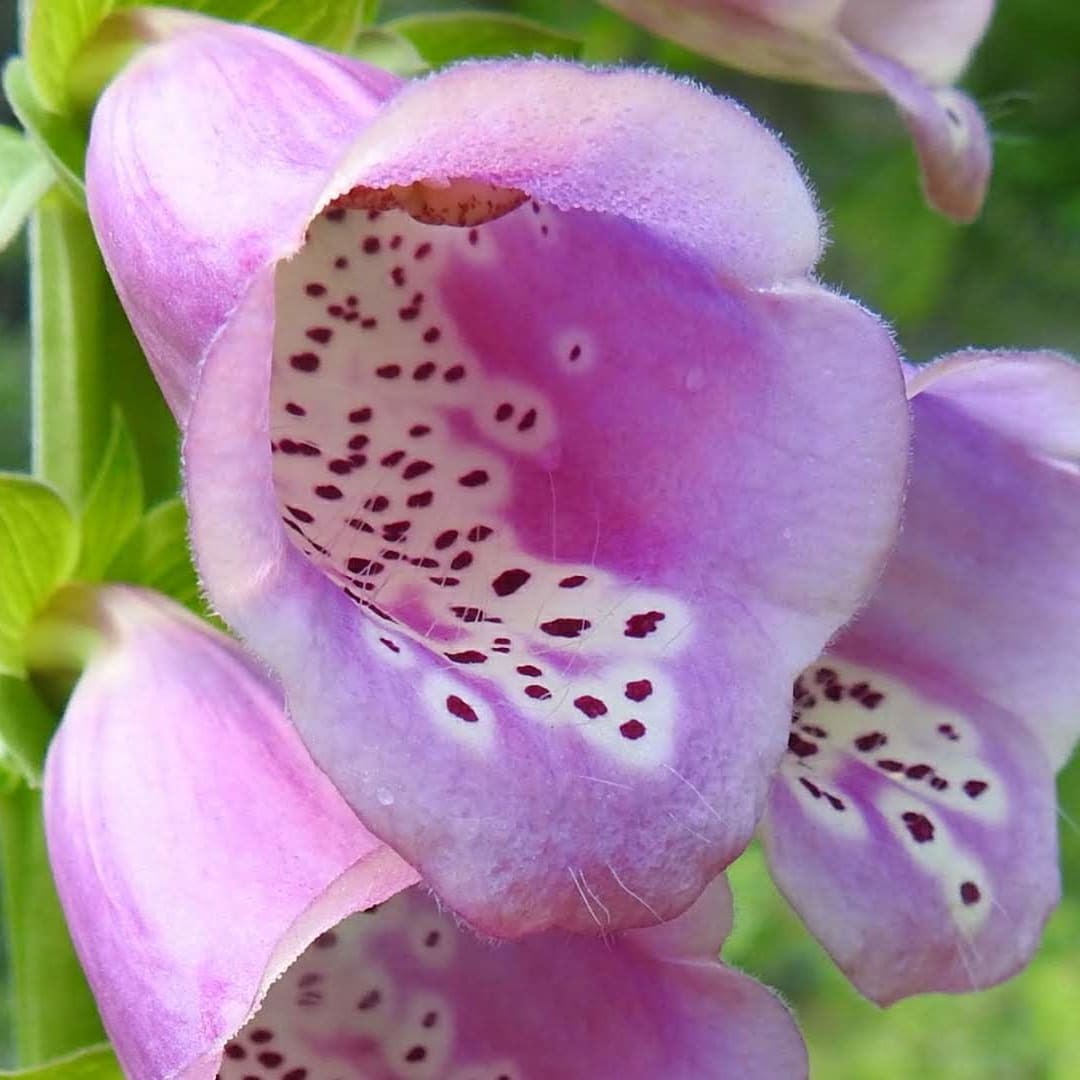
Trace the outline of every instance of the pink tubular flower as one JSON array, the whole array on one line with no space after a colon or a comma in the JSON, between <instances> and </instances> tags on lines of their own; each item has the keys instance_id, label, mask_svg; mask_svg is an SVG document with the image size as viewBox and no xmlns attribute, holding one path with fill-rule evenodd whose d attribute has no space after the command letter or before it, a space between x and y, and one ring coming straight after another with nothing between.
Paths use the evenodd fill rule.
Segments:
<instances>
[{"instance_id":1,"label":"pink tubular flower","mask_svg":"<svg viewBox=\"0 0 1080 1080\"><path fill-rule=\"evenodd\" d=\"M284 715L279 692L234 643L160 596L114 585L93 594L91 619L104 639L76 687L46 766L45 795L50 856L72 934L122 1066L131 1080L232 1080L261 1075L287 1080L356 1075L376 1080L492 1080L735 1076L757 1080L806 1075L805 1049L788 1012L764 987L718 963L718 947L730 926L730 896L720 878L684 916L668 924L603 940L554 932L510 944L484 944L459 926L416 883L415 872L365 831L306 753Z\"/></svg>"},{"instance_id":2,"label":"pink tubular flower","mask_svg":"<svg viewBox=\"0 0 1080 1080\"><path fill-rule=\"evenodd\" d=\"M809 278L822 240L809 194L781 144L735 105L660 75L537 62L469 63L396 90L388 76L262 32L202 21L139 57L103 96L94 120L87 174L90 214L121 297L185 431L186 490L200 575L217 609L282 681L292 719L313 755L369 829L403 855L460 915L497 937L554 927L608 931L682 912L751 837L788 734L790 683L862 601L893 539L906 463L907 410L892 342L877 320Z\"/></svg>"},{"instance_id":3,"label":"pink tubular flower","mask_svg":"<svg viewBox=\"0 0 1080 1080\"><path fill-rule=\"evenodd\" d=\"M1080 623L1076 541L1080 528L1080 366L1054 353L958 353L909 376L914 418L914 465L899 545L869 606L796 684L790 749L772 794L766 821L766 848L775 878L792 903L859 988L882 1004L916 992L972 990L991 985L1018 971L1030 958L1059 893L1053 773L1065 762L1080 727L1080 666L1075 662Z\"/></svg>"},{"instance_id":4,"label":"pink tubular flower","mask_svg":"<svg viewBox=\"0 0 1080 1080\"><path fill-rule=\"evenodd\" d=\"M987 27L993 12L993 0L675 0L605 0L606 4L661 35L732 66L763 75L849 90L883 93L893 100L916 144L927 200L939 211L961 222L976 218L983 202L992 164L989 136L978 108L968 96L953 87Z\"/></svg>"}]
</instances>

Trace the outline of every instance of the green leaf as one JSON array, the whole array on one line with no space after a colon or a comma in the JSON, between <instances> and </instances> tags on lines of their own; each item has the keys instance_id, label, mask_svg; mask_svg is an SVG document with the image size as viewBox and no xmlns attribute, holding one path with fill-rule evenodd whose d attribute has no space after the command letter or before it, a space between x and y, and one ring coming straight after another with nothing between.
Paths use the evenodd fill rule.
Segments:
<instances>
[{"instance_id":1,"label":"green leaf","mask_svg":"<svg viewBox=\"0 0 1080 1080\"><path fill-rule=\"evenodd\" d=\"M370 0L192 0L185 4L178 4L173 0L154 0L155 5L184 8L229 21L254 24L333 50L345 50L350 44L365 20ZM139 0L125 0L132 4Z\"/></svg>"},{"instance_id":2,"label":"green leaf","mask_svg":"<svg viewBox=\"0 0 1080 1080\"><path fill-rule=\"evenodd\" d=\"M6 247L13 238L37 202L53 182L53 171L40 148L14 129L0 125L0 250Z\"/></svg>"},{"instance_id":3,"label":"green leaf","mask_svg":"<svg viewBox=\"0 0 1080 1080\"><path fill-rule=\"evenodd\" d=\"M0 674L22 676L25 672L25 637L30 624L56 588L70 578L77 557L78 533L72 513L54 490L25 476L0 475Z\"/></svg>"},{"instance_id":4,"label":"green leaf","mask_svg":"<svg viewBox=\"0 0 1080 1080\"><path fill-rule=\"evenodd\" d=\"M369 27L358 34L349 53L357 59L404 77L412 77L428 70L429 65L409 40L403 36L381 27Z\"/></svg>"},{"instance_id":5,"label":"green leaf","mask_svg":"<svg viewBox=\"0 0 1080 1080\"><path fill-rule=\"evenodd\" d=\"M76 574L83 579L92 581L101 580L106 568L134 531L143 513L143 488L136 450L120 409L114 409L112 432L98 474L91 487L82 512L81 532L82 544Z\"/></svg>"},{"instance_id":6,"label":"green leaf","mask_svg":"<svg viewBox=\"0 0 1080 1080\"><path fill-rule=\"evenodd\" d=\"M9 763L13 767L23 782L33 787L40 787L46 751L56 725L56 719L28 682L9 675L0 675L0 743Z\"/></svg>"},{"instance_id":7,"label":"green leaf","mask_svg":"<svg viewBox=\"0 0 1080 1080\"><path fill-rule=\"evenodd\" d=\"M59 114L67 112L70 104L69 91L69 73L82 48L97 29L102 21L116 7L115 0L32 0L23 7L23 49L29 68L30 81L38 99L47 110Z\"/></svg>"},{"instance_id":8,"label":"green leaf","mask_svg":"<svg viewBox=\"0 0 1080 1080\"><path fill-rule=\"evenodd\" d=\"M127 543L108 567L107 578L141 585L165 594L182 603L198 614L203 614L198 582L188 549L186 508L181 498L174 498L157 506L144 517Z\"/></svg>"},{"instance_id":9,"label":"green leaf","mask_svg":"<svg viewBox=\"0 0 1080 1080\"><path fill-rule=\"evenodd\" d=\"M105 1037L93 1000L72 945L50 871L44 833L41 792L22 785L0 797L0 848L3 858L4 905L12 985L12 1009L18 1062L28 1064L44 1062L103 1042ZM51 1076L93 1075L60 1071ZM66 1070L67 1064L51 1066Z\"/></svg>"},{"instance_id":10,"label":"green leaf","mask_svg":"<svg viewBox=\"0 0 1080 1080\"><path fill-rule=\"evenodd\" d=\"M69 116L53 113L46 109L35 94L31 84L27 64L22 58L13 58L6 64L3 74L3 89L11 108L31 139L41 150L52 166L58 181L78 205L85 203L85 190L83 176L87 137L86 127L82 120Z\"/></svg>"},{"instance_id":11,"label":"green leaf","mask_svg":"<svg viewBox=\"0 0 1080 1080\"><path fill-rule=\"evenodd\" d=\"M18 1080L123 1080L123 1074L115 1055L107 1044L84 1049L65 1057L56 1059L40 1066L14 1071L0 1071L0 1077L9 1077Z\"/></svg>"},{"instance_id":12,"label":"green leaf","mask_svg":"<svg viewBox=\"0 0 1080 1080\"><path fill-rule=\"evenodd\" d=\"M581 43L579 38L541 23L517 16L494 13L462 11L454 13L436 13L407 16L387 23L383 28L409 40L430 65L438 66L468 57L479 57L540 54L559 57L574 58L580 53Z\"/></svg>"}]
</instances>

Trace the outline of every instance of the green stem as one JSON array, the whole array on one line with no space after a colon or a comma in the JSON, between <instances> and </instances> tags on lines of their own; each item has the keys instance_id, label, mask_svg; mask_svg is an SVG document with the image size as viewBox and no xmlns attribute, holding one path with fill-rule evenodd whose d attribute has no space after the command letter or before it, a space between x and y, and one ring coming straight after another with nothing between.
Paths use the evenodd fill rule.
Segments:
<instances>
[{"instance_id":1,"label":"green stem","mask_svg":"<svg viewBox=\"0 0 1080 1080\"><path fill-rule=\"evenodd\" d=\"M32 362L33 471L77 507L81 504L104 452L110 423L107 359L103 343L102 318L110 287L86 213L56 188L42 201L30 224Z\"/></svg>"},{"instance_id":2,"label":"green stem","mask_svg":"<svg viewBox=\"0 0 1080 1080\"><path fill-rule=\"evenodd\" d=\"M87 216L56 188L41 203L30 224L31 284L33 471L77 507L83 503L105 450L111 415L106 317L112 294ZM24 1065L48 1060L104 1038L97 1011L71 942L50 871L45 842L41 791L17 782L0 795L0 853L4 882L4 919L11 961L14 1037L18 1062Z\"/></svg>"},{"instance_id":3,"label":"green stem","mask_svg":"<svg viewBox=\"0 0 1080 1080\"><path fill-rule=\"evenodd\" d=\"M93 999L73 948L51 876L45 842L41 791L18 783L0 797L0 845L4 886L4 902L12 987L12 1021L18 1065L38 1064L105 1039Z\"/></svg>"}]
</instances>

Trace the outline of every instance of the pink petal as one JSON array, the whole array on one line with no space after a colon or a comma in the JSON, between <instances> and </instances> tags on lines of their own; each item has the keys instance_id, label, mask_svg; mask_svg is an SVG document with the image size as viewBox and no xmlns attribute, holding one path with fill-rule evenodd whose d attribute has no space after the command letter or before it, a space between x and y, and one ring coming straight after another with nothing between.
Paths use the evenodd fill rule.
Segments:
<instances>
[{"instance_id":1,"label":"pink petal","mask_svg":"<svg viewBox=\"0 0 1080 1080\"><path fill-rule=\"evenodd\" d=\"M87 194L91 216L109 271L170 406L181 420L189 405L199 357L250 284L254 271L296 248L327 175L343 150L399 83L385 72L252 28L199 19L181 23L171 39L146 49L104 93L96 109L87 160Z\"/></svg>"},{"instance_id":2,"label":"pink petal","mask_svg":"<svg viewBox=\"0 0 1080 1080\"><path fill-rule=\"evenodd\" d=\"M738 1076L742 1080L796 1080L807 1075L805 1050L787 1009L763 987L715 961L728 903L726 886L721 882L696 905L714 926L707 944L675 923L665 928L664 951L657 951L644 930L607 941L550 933L508 944L484 944L462 929L419 889L412 889L374 910L356 915L319 940L272 990L259 1014L227 1049L220 1073L222 1080L236 1080L267 1069L284 1080L306 1076L416 1077L443 1080L520 1080L524 1078L654 1080L658 1077Z\"/></svg>"},{"instance_id":3,"label":"pink petal","mask_svg":"<svg viewBox=\"0 0 1080 1080\"><path fill-rule=\"evenodd\" d=\"M354 187L383 188L424 179L438 183L462 177L524 192L559 211L580 209L622 216L664 237L749 285L762 286L807 274L820 256L823 239L812 199L791 157L775 137L736 104L659 73L624 69L590 70L563 62L464 63L431 79L409 84L361 135L327 184L328 199Z\"/></svg>"},{"instance_id":4,"label":"pink petal","mask_svg":"<svg viewBox=\"0 0 1080 1080\"><path fill-rule=\"evenodd\" d=\"M366 824L409 859L452 906L487 932L509 935L554 925L581 929L638 924L679 912L747 842L787 731L789 682L858 603L893 537L907 426L887 334L857 307L815 288L765 295L718 283L713 273L626 221L535 204L471 232L353 211L314 223L309 247L276 273L276 313L268 282L250 297L208 358L186 445L189 501L201 574L219 609L283 679L300 733ZM330 307L362 316L348 323Z\"/></svg>"},{"instance_id":5,"label":"pink petal","mask_svg":"<svg viewBox=\"0 0 1080 1080\"><path fill-rule=\"evenodd\" d=\"M850 632L854 641L888 638L891 652L912 668L932 664L951 672L975 692L1023 719L1037 736L1055 769L1066 761L1080 731L1080 668L1075 661L1076 642L1080 639L1080 568L1076 556L1076 538L1080 533L1080 411L1080 366L1060 354L1011 352L957 354L914 374L911 385L915 425L915 466L906 506L902 539L869 611Z\"/></svg>"},{"instance_id":6,"label":"pink petal","mask_svg":"<svg viewBox=\"0 0 1080 1080\"><path fill-rule=\"evenodd\" d=\"M811 198L782 146L736 106L657 74L584 70L564 63L466 64L406 89L370 123L357 102L342 111L337 172L326 169L330 128L318 121L325 213L301 252L274 272L273 259L300 246L293 213L301 186L288 180L286 224L258 225L252 250L238 249L233 222L214 219L213 237L177 217L165 232L192 282L179 306L160 280L142 292L182 324L193 301L224 319L215 268L241 263L252 290L218 330L187 432L187 479L198 562L214 603L284 681L295 723L367 825L395 844L459 911L491 933L636 924L681 911L748 840L786 733L786 686L861 601L894 534L907 425L891 342L874 319L805 280L821 242ZM153 189L127 189L133 209L117 228L98 222L105 248L159 244L140 233L140 205L151 197L171 208L179 179L209 203L233 199L232 174L252 182L301 153L292 131L312 124L289 103L251 100L266 137L255 146L221 133L190 160L214 163L200 176L161 169ZM141 124L173 125L192 70L209 63L229 82L254 77L229 35L203 43L193 35L161 48L161 98L116 88L117 100L146 96ZM464 220L487 197L492 207L464 229L422 224L397 210L369 218L355 206L438 203ZM147 343L162 373L200 362L202 331ZM97 186L127 172L132 152L101 126ZM270 46L258 47L259 86L279 67ZM131 293L133 260L111 262ZM608 916L582 898L593 889Z\"/></svg>"},{"instance_id":7,"label":"pink petal","mask_svg":"<svg viewBox=\"0 0 1080 1080\"><path fill-rule=\"evenodd\" d=\"M925 84L908 69L885 57L855 47L853 54L861 67L895 103L913 137L919 158L923 186L928 202L939 211L960 222L972 221L982 209L992 167L992 151L989 134L980 111L970 97L955 88L938 88Z\"/></svg>"},{"instance_id":8,"label":"pink petal","mask_svg":"<svg viewBox=\"0 0 1080 1080\"><path fill-rule=\"evenodd\" d=\"M313 938L351 912L382 901L416 880L415 872L365 832L310 760L283 716L278 692L233 643L166 600L138 590L114 585L96 594L97 616L108 638L79 681L49 755L45 780L46 824L53 871L75 943L117 1054L129 1076L212 1078L223 1043L249 1019L266 990Z\"/></svg>"},{"instance_id":9,"label":"pink petal","mask_svg":"<svg viewBox=\"0 0 1080 1080\"><path fill-rule=\"evenodd\" d=\"M990 985L1014 973L1029 960L1059 892L1052 767L1065 761L1080 728L1080 675L1074 647L1080 635L1080 582L1074 550L1080 526L1080 428L1080 367L1051 353L965 353L912 373L915 461L901 539L872 602L798 687L789 754L772 794L767 831L770 860L779 885L862 991L882 1002L925 990L965 990Z\"/></svg>"}]
</instances>

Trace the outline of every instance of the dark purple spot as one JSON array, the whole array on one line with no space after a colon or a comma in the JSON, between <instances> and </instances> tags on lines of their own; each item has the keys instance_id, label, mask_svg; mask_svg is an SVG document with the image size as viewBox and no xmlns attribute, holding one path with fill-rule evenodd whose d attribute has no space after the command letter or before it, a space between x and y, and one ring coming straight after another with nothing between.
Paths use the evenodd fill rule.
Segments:
<instances>
[{"instance_id":1,"label":"dark purple spot","mask_svg":"<svg viewBox=\"0 0 1080 1080\"><path fill-rule=\"evenodd\" d=\"M361 327L366 330L376 328L378 324L376 317L366 317L360 320Z\"/></svg>"},{"instance_id":2,"label":"dark purple spot","mask_svg":"<svg viewBox=\"0 0 1080 1080\"><path fill-rule=\"evenodd\" d=\"M257 1055L257 1059L265 1068L276 1068L281 1065L284 1059L283 1055L274 1051L263 1051Z\"/></svg>"},{"instance_id":3,"label":"dark purple spot","mask_svg":"<svg viewBox=\"0 0 1080 1080\"><path fill-rule=\"evenodd\" d=\"M375 512L383 512L389 507L390 501L386 496L378 495L366 500L363 505L365 509Z\"/></svg>"},{"instance_id":4,"label":"dark purple spot","mask_svg":"<svg viewBox=\"0 0 1080 1080\"><path fill-rule=\"evenodd\" d=\"M943 791L948 789L949 785L948 781L940 777L933 777L929 782L931 787L937 791Z\"/></svg>"},{"instance_id":5,"label":"dark purple spot","mask_svg":"<svg viewBox=\"0 0 1080 1080\"><path fill-rule=\"evenodd\" d=\"M431 252L432 246L429 242L424 242L419 245L414 252L414 256L417 260L421 260L427 257Z\"/></svg>"},{"instance_id":6,"label":"dark purple spot","mask_svg":"<svg viewBox=\"0 0 1080 1080\"><path fill-rule=\"evenodd\" d=\"M517 430L524 432L532 429L535 425L537 418L537 412L535 408L529 408L517 425Z\"/></svg>"},{"instance_id":7,"label":"dark purple spot","mask_svg":"<svg viewBox=\"0 0 1080 1080\"><path fill-rule=\"evenodd\" d=\"M327 291L325 285L317 282L310 282L305 287L305 291L308 296L313 297L319 297L324 295Z\"/></svg>"},{"instance_id":8,"label":"dark purple spot","mask_svg":"<svg viewBox=\"0 0 1080 1080\"><path fill-rule=\"evenodd\" d=\"M337 500L342 498L342 491L336 485L319 485L314 488L315 494L319 497L328 500Z\"/></svg>"},{"instance_id":9,"label":"dark purple spot","mask_svg":"<svg viewBox=\"0 0 1080 1080\"><path fill-rule=\"evenodd\" d=\"M401 366L398 364L392 364L383 365L376 369L377 376L384 379L393 379L398 377L401 373Z\"/></svg>"},{"instance_id":10,"label":"dark purple spot","mask_svg":"<svg viewBox=\"0 0 1080 1080\"><path fill-rule=\"evenodd\" d=\"M625 696L630 700L637 702L643 701L653 693L653 686L650 680L646 679L641 679L628 682L625 687Z\"/></svg>"},{"instance_id":11,"label":"dark purple spot","mask_svg":"<svg viewBox=\"0 0 1080 1080\"><path fill-rule=\"evenodd\" d=\"M405 272L403 267L398 266L393 268L390 275L393 282L396 286L401 287L405 285L406 279Z\"/></svg>"},{"instance_id":12,"label":"dark purple spot","mask_svg":"<svg viewBox=\"0 0 1080 1080\"><path fill-rule=\"evenodd\" d=\"M932 773L933 769L928 765L924 763L919 763L909 767L905 771L905 776L910 779L917 780L921 780Z\"/></svg>"},{"instance_id":13,"label":"dark purple spot","mask_svg":"<svg viewBox=\"0 0 1080 1080\"><path fill-rule=\"evenodd\" d=\"M458 483L463 486L470 488L480 486L487 483L489 479L489 475L484 469L475 469L458 478Z\"/></svg>"},{"instance_id":14,"label":"dark purple spot","mask_svg":"<svg viewBox=\"0 0 1080 1080\"><path fill-rule=\"evenodd\" d=\"M877 767L887 772L894 773L901 772L905 769L902 762L892 759L883 759L876 762Z\"/></svg>"},{"instance_id":15,"label":"dark purple spot","mask_svg":"<svg viewBox=\"0 0 1080 1080\"><path fill-rule=\"evenodd\" d=\"M971 798L977 798L987 789L988 785L986 782L977 780L969 780L964 783L963 788L964 792Z\"/></svg>"},{"instance_id":16,"label":"dark purple spot","mask_svg":"<svg viewBox=\"0 0 1080 1080\"><path fill-rule=\"evenodd\" d=\"M314 521L314 516L304 509L290 506L286 506L286 510L299 521L308 524Z\"/></svg>"},{"instance_id":17,"label":"dark purple spot","mask_svg":"<svg viewBox=\"0 0 1080 1080\"><path fill-rule=\"evenodd\" d=\"M436 326L432 326L426 330L422 336L422 338L425 343L432 344L438 341L441 336L441 330Z\"/></svg>"},{"instance_id":18,"label":"dark purple spot","mask_svg":"<svg viewBox=\"0 0 1080 1080\"><path fill-rule=\"evenodd\" d=\"M309 1071L305 1068L302 1067L290 1070L283 1075L281 1080L306 1080Z\"/></svg>"},{"instance_id":19,"label":"dark purple spot","mask_svg":"<svg viewBox=\"0 0 1080 1080\"><path fill-rule=\"evenodd\" d=\"M503 402L497 408L494 415L497 422L503 422L511 417L514 411L513 405L507 402Z\"/></svg>"},{"instance_id":20,"label":"dark purple spot","mask_svg":"<svg viewBox=\"0 0 1080 1080\"><path fill-rule=\"evenodd\" d=\"M606 704L600 699L590 695L582 695L574 700L573 705L591 719L604 715L608 712Z\"/></svg>"},{"instance_id":21,"label":"dark purple spot","mask_svg":"<svg viewBox=\"0 0 1080 1080\"><path fill-rule=\"evenodd\" d=\"M467 534L467 538L470 542L475 543L482 542L492 535L494 530L492 528L482 525L476 525L470 529Z\"/></svg>"},{"instance_id":22,"label":"dark purple spot","mask_svg":"<svg viewBox=\"0 0 1080 1080\"><path fill-rule=\"evenodd\" d=\"M635 638L643 638L655 631L659 622L665 619L665 613L657 611L651 611L643 613L635 614L626 620L626 628L623 636Z\"/></svg>"},{"instance_id":23,"label":"dark purple spot","mask_svg":"<svg viewBox=\"0 0 1080 1080\"><path fill-rule=\"evenodd\" d=\"M570 350L569 355L569 359L571 362L575 362L580 358L582 351L580 344L575 344Z\"/></svg>"},{"instance_id":24,"label":"dark purple spot","mask_svg":"<svg viewBox=\"0 0 1080 1080\"><path fill-rule=\"evenodd\" d=\"M411 521L407 520L403 520L390 523L384 526L382 531L383 539L390 543L400 542L411 527Z\"/></svg>"},{"instance_id":25,"label":"dark purple spot","mask_svg":"<svg viewBox=\"0 0 1080 1080\"><path fill-rule=\"evenodd\" d=\"M295 369L307 373L311 373L318 369L320 363L320 359L316 354L309 352L295 354L290 357L290 364Z\"/></svg>"},{"instance_id":26,"label":"dark purple spot","mask_svg":"<svg viewBox=\"0 0 1080 1080\"><path fill-rule=\"evenodd\" d=\"M818 752L818 748L817 744L804 739L797 732L790 732L788 742L788 749L799 758L803 758L811 756Z\"/></svg>"},{"instance_id":27,"label":"dark purple spot","mask_svg":"<svg viewBox=\"0 0 1080 1080\"><path fill-rule=\"evenodd\" d=\"M306 330L306 336L310 339L320 344L327 344L331 339L333 335L333 331L327 327L311 327Z\"/></svg>"},{"instance_id":28,"label":"dark purple spot","mask_svg":"<svg viewBox=\"0 0 1080 1080\"><path fill-rule=\"evenodd\" d=\"M579 587L587 581L586 575L571 575L560 580L559 585L562 588L570 589Z\"/></svg>"},{"instance_id":29,"label":"dark purple spot","mask_svg":"<svg viewBox=\"0 0 1080 1080\"><path fill-rule=\"evenodd\" d=\"M471 706L462 699L456 695L449 695L446 700L446 706L449 712L454 716L466 722L478 722L478 716Z\"/></svg>"},{"instance_id":30,"label":"dark purple spot","mask_svg":"<svg viewBox=\"0 0 1080 1080\"><path fill-rule=\"evenodd\" d=\"M887 743L887 738L885 734L875 731L857 737L854 741L855 747L861 752L870 752L883 746Z\"/></svg>"},{"instance_id":31,"label":"dark purple spot","mask_svg":"<svg viewBox=\"0 0 1080 1080\"><path fill-rule=\"evenodd\" d=\"M249 1035L250 1042L261 1045L272 1040L274 1036L272 1031L264 1028L254 1029Z\"/></svg>"},{"instance_id":32,"label":"dark purple spot","mask_svg":"<svg viewBox=\"0 0 1080 1080\"><path fill-rule=\"evenodd\" d=\"M902 819L913 839L918 843L922 844L933 840L935 831L933 823L924 814L910 811L902 814Z\"/></svg>"},{"instance_id":33,"label":"dark purple spot","mask_svg":"<svg viewBox=\"0 0 1080 1080\"><path fill-rule=\"evenodd\" d=\"M455 543L458 537L458 530L450 529L442 532L435 538L434 545L436 549L443 550Z\"/></svg>"},{"instance_id":34,"label":"dark purple spot","mask_svg":"<svg viewBox=\"0 0 1080 1080\"><path fill-rule=\"evenodd\" d=\"M240 1060L246 1058L246 1050L241 1046L234 1042L229 1042L224 1048L224 1055L229 1058L235 1060Z\"/></svg>"},{"instance_id":35,"label":"dark purple spot","mask_svg":"<svg viewBox=\"0 0 1080 1080\"><path fill-rule=\"evenodd\" d=\"M329 948L336 945L338 939L336 933L331 930L319 935L315 940L314 945L319 948ZM254 1042L254 1033L252 1037Z\"/></svg>"},{"instance_id":36,"label":"dark purple spot","mask_svg":"<svg viewBox=\"0 0 1080 1080\"><path fill-rule=\"evenodd\" d=\"M959 892L962 902L968 906L975 904L981 899L981 892L976 883L969 881L965 881L960 886Z\"/></svg>"},{"instance_id":37,"label":"dark purple spot","mask_svg":"<svg viewBox=\"0 0 1080 1080\"><path fill-rule=\"evenodd\" d=\"M487 655L483 652L475 649L452 653L445 653L446 657L453 662L461 664L474 664L487 662Z\"/></svg>"},{"instance_id":38,"label":"dark purple spot","mask_svg":"<svg viewBox=\"0 0 1080 1080\"><path fill-rule=\"evenodd\" d=\"M542 672L540 668L534 665L528 664L519 665L516 669L519 674L533 678L541 676Z\"/></svg>"},{"instance_id":39,"label":"dark purple spot","mask_svg":"<svg viewBox=\"0 0 1080 1080\"><path fill-rule=\"evenodd\" d=\"M362 243L362 250L367 254L375 254L379 252L381 248L381 240L376 236L367 236Z\"/></svg>"},{"instance_id":40,"label":"dark purple spot","mask_svg":"<svg viewBox=\"0 0 1080 1080\"><path fill-rule=\"evenodd\" d=\"M465 374L465 368L461 365L454 365L445 372L443 376L444 381L448 383L455 383L463 378Z\"/></svg>"},{"instance_id":41,"label":"dark purple spot","mask_svg":"<svg viewBox=\"0 0 1080 1080\"><path fill-rule=\"evenodd\" d=\"M875 709L884 699L884 694L877 692L870 692L861 696L860 701L863 707L869 710Z\"/></svg>"},{"instance_id":42,"label":"dark purple spot","mask_svg":"<svg viewBox=\"0 0 1080 1080\"><path fill-rule=\"evenodd\" d=\"M344 269L348 267L350 261L344 256L339 256L334 261L334 267L338 269Z\"/></svg>"},{"instance_id":43,"label":"dark purple spot","mask_svg":"<svg viewBox=\"0 0 1080 1080\"><path fill-rule=\"evenodd\" d=\"M306 415L306 409L302 406L294 402L290 402L285 405L285 411L291 415L301 417Z\"/></svg>"},{"instance_id":44,"label":"dark purple spot","mask_svg":"<svg viewBox=\"0 0 1080 1080\"><path fill-rule=\"evenodd\" d=\"M582 632L591 628L591 623L588 619L564 617L550 620L540 624L540 629L550 636L564 638L578 638Z\"/></svg>"},{"instance_id":45,"label":"dark purple spot","mask_svg":"<svg viewBox=\"0 0 1080 1080\"><path fill-rule=\"evenodd\" d=\"M491 582L494 592L501 597L511 595L519 589L530 579L531 575L528 571L520 568L514 568L503 571Z\"/></svg>"},{"instance_id":46,"label":"dark purple spot","mask_svg":"<svg viewBox=\"0 0 1080 1080\"><path fill-rule=\"evenodd\" d=\"M405 450L395 450L385 455L380 461L381 465L387 467L393 467L400 463L405 456Z\"/></svg>"},{"instance_id":47,"label":"dark purple spot","mask_svg":"<svg viewBox=\"0 0 1080 1080\"><path fill-rule=\"evenodd\" d=\"M546 700L551 698L551 694L547 687L537 684L531 684L525 688L526 695L533 699L542 700Z\"/></svg>"},{"instance_id":48,"label":"dark purple spot","mask_svg":"<svg viewBox=\"0 0 1080 1080\"><path fill-rule=\"evenodd\" d=\"M373 1008L379 1004L381 1000L381 993L376 989L372 989L363 996L357 1003L357 1009L362 1010L367 1010Z\"/></svg>"},{"instance_id":49,"label":"dark purple spot","mask_svg":"<svg viewBox=\"0 0 1080 1080\"><path fill-rule=\"evenodd\" d=\"M959 737L952 724L944 723L937 727L939 733L950 741L958 741Z\"/></svg>"},{"instance_id":50,"label":"dark purple spot","mask_svg":"<svg viewBox=\"0 0 1080 1080\"><path fill-rule=\"evenodd\" d=\"M809 780L803 777L799 777L799 783L816 799L821 798L822 794L821 790L813 783Z\"/></svg>"},{"instance_id":51,"label":"dark purple spot","mask_svg":"<svg viewBox=\"0 0 1080 1080\"><path fill-rule=\"evenodd\" d=\"M406 467L402 475L405 480L411 480L427 473L434 467L430 462L423 460L415 460Z\"/></svg>"},{"instance_id":52,"label":"dark purple spot","mask_svg":"<svg viewBox=\"0 0 1080 1080\"><path fill-rule=\"evenodd\" d=\"M464 551L455 556L450 565L450 569L457 571L465 569L473 562L473 556L469 551Z\"/></svg>"},{"instance_id":53,"label":"dark purple spot","mask_svg":"<svg viewBox=\"0 0 1080 1080\"><path fill-rule=\"evenodd\" d=\"M430 490L418 493L409 496L406 501L408 508L421 508L429 506L433 500L433 492Z\"/></svg>"},{"instance_id":54,"label":"dark purple spot","mask_svg":"<svg viewBox=\"0 0 1080 1080\"><path fill-rule=\"evenodd\" d=\"M623 737L632 740L636 740L642 737L646 732L645 726L639 719L632 719L621 724L619 730Z\"/></svg>"},{"instance_id":55,"label":"dark purple spot","mask_svg":"<svg viewBox=\"0 0 1080 1080\"><path fill-rule=\"evenodd\" d=\"M403 1057L408 1062L418 1062L424 1060L428 1054L426 1048L421 1045L413 1045Z\"/></svg>"},{"instance_id":56,"label":"dark purple spot","mask_svg":"<svg viewBox=\"0 0 1080 1080\"><path fill-rule=\"evenodd\" d=\"M370 407L364 407L351 411L348 415L348 420L352 423L363 423L368 422L372 418L373 412Z\"/></svg>"},{"instance_id":57,"label":"dark purple spot","mask_svg":"<svg viewBox=\"0 0 1080 1080\"><path fill-rule=\"evenodd\" d=\"M415 438L422 437L431 432L431 427L425 424L416 424L409 428L409 435Z\"/></svg>"}]
</instances>

